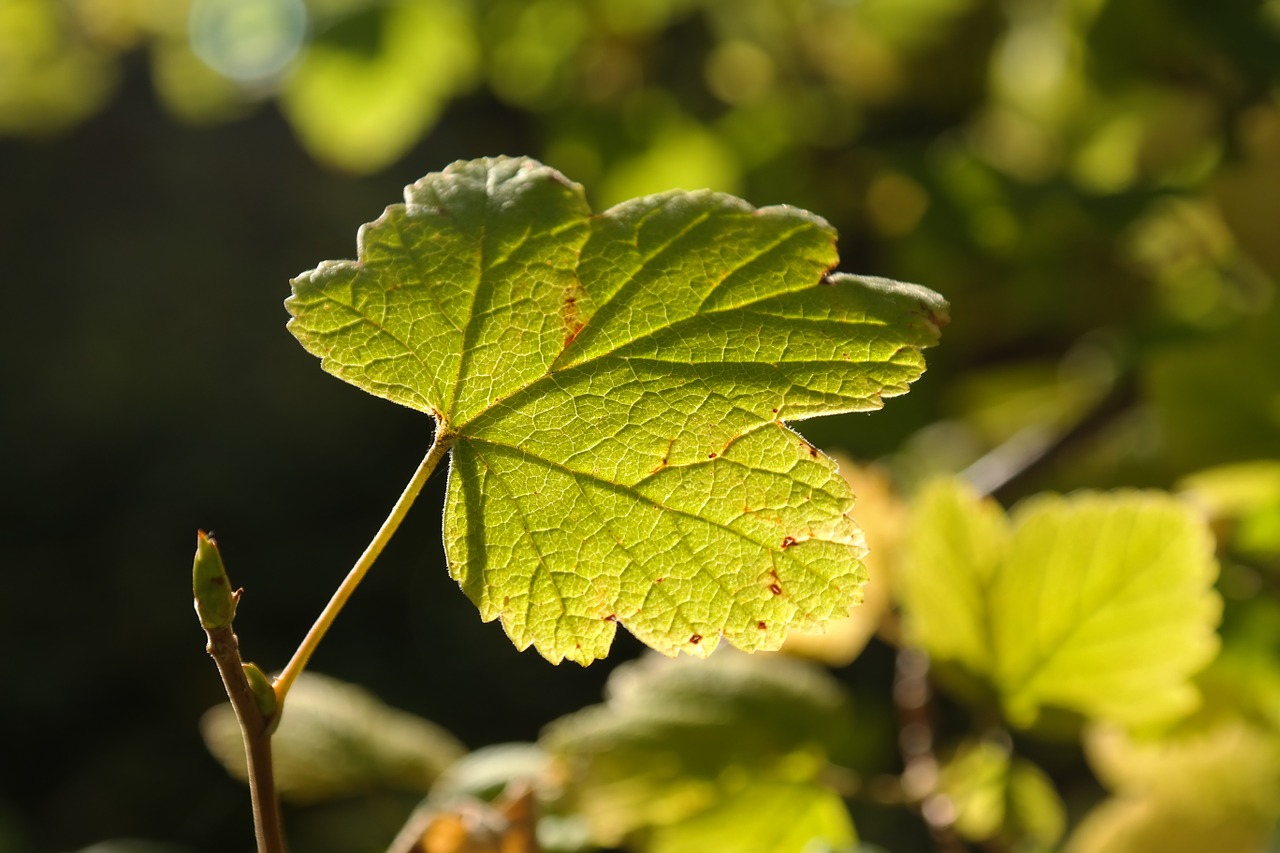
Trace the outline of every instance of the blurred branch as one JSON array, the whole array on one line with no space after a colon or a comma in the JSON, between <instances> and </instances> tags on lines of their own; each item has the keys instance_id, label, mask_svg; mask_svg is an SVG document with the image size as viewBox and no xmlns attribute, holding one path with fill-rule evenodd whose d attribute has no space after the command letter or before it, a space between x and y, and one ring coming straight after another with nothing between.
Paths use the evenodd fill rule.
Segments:
<instances>
[{"instance_id":1,"label":"blurred branch","mask_svg":"<svg viewBox=\"0 0 1280 853\"><path fill-rule=\"evenodd\" d=\"M1085 444L1133 408L1138 396L1136 382L1131 373L1126 373L1115 381L1108 393L1102 396L1096 405L1075 421L1056 429L1041 425L1028 426L972 463L958 475L982 494L1003 497L1021 491L1025 483L1054 464L1061 456Z\"/></svg>"},{"instance_id":2,"label":"blurred branch","mask_svg":"<svg viewBox=\"0 0 1280 853\"><path fill-rule=\"evenodd\" d=\"M937 794L939 762L935 753L932 702L933 693L928 676L930 667L929 658L923 651L903 646L897 651L893 691L893 696L899 724L899 748L903 761L901 788L906 801L917 808L928 828L937 849L943 853L963 853L965 847L954 831L951 811L938 805L947 805Z\"/></svg>"}]
</instances>

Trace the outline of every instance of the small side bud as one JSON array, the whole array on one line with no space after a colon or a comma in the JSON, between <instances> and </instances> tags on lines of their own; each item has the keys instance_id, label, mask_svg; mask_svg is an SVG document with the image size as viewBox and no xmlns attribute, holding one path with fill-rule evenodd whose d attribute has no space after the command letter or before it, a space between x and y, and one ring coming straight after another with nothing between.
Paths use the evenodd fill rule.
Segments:
<instances>
[{"instance_id":1,"label":"small side bud","mask_svg":"<svg viewBox=\"0 0 1280 853\"><path fill-rule=\"evenodd\" d=\"M276 714L278 709L277 699L274 687L271 681L255 663L243 663L242 667L256 704L264 719L271 721Z\"/></svg>"},{"instance_id":2,"label":"small side bud","mask_svg":"<svg viewBox=\"0 0 1280 853\"><path fill-rule=\"evenodd\" d=\"M236 610L237 596L232 590L215 540L199 530L193 569L193 588L196 610L202 627L209 631L230 626Z\"/></svg>"}]
</instances>

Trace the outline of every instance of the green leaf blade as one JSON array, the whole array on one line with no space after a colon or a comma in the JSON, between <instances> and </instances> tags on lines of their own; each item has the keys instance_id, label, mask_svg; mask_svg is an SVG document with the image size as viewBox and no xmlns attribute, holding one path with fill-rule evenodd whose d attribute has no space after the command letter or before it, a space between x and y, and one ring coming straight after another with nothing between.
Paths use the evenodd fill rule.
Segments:
<instances>
[{"instance_id":1,"label":"green leaf blade","mask_svg":"<svg viewBox=\"0 0 1280 853\"><path fill-rule=\"evenodd\" d=\"M919 349L935 343L947 306L930 290L886 281L827 274L837 261L834 230L813 214L787 207L757 208L723 194L674 192L637 199L593 217L578 186L533 160L501 158L459 163L408 188L405 202L362 231L360 261L329 263L295 280L291 329L331 372L365 389L436 416L454 448L445 510L445 543L451 572L486 620L499 619L518 647L533 645L548 659L587 662L605 654L619 623L662 652L708 654L723 636L744 649L778 648L790 627L818 630L861 598L863 538L849 517L853 498L831 462L782 424L782 420L879 408L883 397L903 393L925 368Z\"/></svg>"},{"instance_id":2,"label":"green leaf blade","mask_svg":"<svg viewBox=\"0 0 1280 853\"><path fill-rule=\"evenodd\" d=\"M1081 494L1066 498L1049 495L1025 501L1014 513L1015 530L1006 566L993 588L993 605L1001 616L994 626L997 660L996 678L1012 718L1028 719L1041 704L1075 708L1098 717L1136 725L1167 720L1194 707L1199 695L1188 678L1216 655L1218 644L1215 629L1222 604L1212 589L1217 573L1213 541L1206 525L1185 504L1157 493L1124 492L1109 494Z\"/></svg>"},{"instance_id":3,"label":"green leaf blade","mask_svg":"<svg viewBox=\"0 0 1280 853\"><path fill-rule=\"evenodd\" d=\"M552 325L560 315L561 296L575 287L576 252L587 235L587 208L581 188L547 167L525 160L498 159L459 163L405 188L405 204L393 206L359 232L359 261L328 262L294 280L294 296L285 302L293 318L288 326L306 349L321 358L324 369L370 392L455 423L470 419L477 409L541 376L564 344ZM542 224L536 233L527 223L532 219Z\"/></svg>"},{"instance_id":4,"label":"green leaf blade","mask_svg":"<svg viewBox=\"0 0 1280 853\"><path fill-rule=\"evenodd\" d=\"M993 500L985 499L959 481L939 480L924 489L914 502L909 525L912 535L908 543L909 557L895 575L896 592L904 607L905 631L910 642L925 649L937 660L955 662L974 675L987 675L992 664L993 651L989 625L993 617L989 604L990 584L1003 565L1011 534L1005 513Z\"/></svg>"},{"instance_id":5,"label":"green leaf blade","mask_svg":"<svg viewBox=\"0 0 1280 853\"><path fill-rule=\"evenodd\" d=\"M605 703L562 717L545 729L539 741L570 781L565 798L589 823L595 841L603 846L643 846L629 843L668 830L671 849L682 849L718 830L723 838L702 849L803 849L806 840L819 837L833 844L847 840L853 829L840 798L821 780L850 755L859 732L851 701L837 681L821 668L783 657L764 658L725 651L704 662L649 657L620 666L609 676ZM767 802L769 788L790 805L799 838L774 825L768 832L754 822L749 830L742 825L744 799L777 816Z\"/></svg>"},{"instance_id":6,"label":"green leaf blade","mask_svg":"<svg viewBox=\"0 0 1280 853\"><path fill-rule=\"evenodd\" d=\"M1008 518L999 506L961 483L942 481L924 490L914 502L908 558L896 577L908 638L940 661L957 663L992 686L1012 724L1031 727L1045 706L1135 726L1166 722L1194 708L1199 694L1190 678L1215 656L1221 601L1212 588L1217 575L1212 534L1204 520L1186 504L1163 493L1127 491L1038 496L1019 504Z\"/></svg>"}]
</instances>

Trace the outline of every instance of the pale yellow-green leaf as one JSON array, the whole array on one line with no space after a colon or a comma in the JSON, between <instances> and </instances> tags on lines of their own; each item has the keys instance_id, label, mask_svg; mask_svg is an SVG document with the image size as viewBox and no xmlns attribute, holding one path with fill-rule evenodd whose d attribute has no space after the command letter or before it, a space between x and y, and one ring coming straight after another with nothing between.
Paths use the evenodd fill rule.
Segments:
<instances>
[{"instance_id":1,"label":"pale yellow-green leaf","mask_svg":"<svg viewBox=\"0 0 1280 853\"><path fill-rule=\"evenodd\" d=\"M309 44L284 83L280 98L280 107L307 148L318 159L352 172L365 173L383 168L405 152L434 123L450 99L472 85L479 61L479 49L466 6L456 0L402 0L354 12L363 19L351 26L370 27L377 31L370 44L354 47L341 37L327 38L324 30Z\"/></svg>"},{"instance_id":2,"label":"pale yellow-green leaf","mask_svg":"<svg viewBox=\"0 0 1280 853\"><path fill-rule=\"evenodd\" d=\"M938 661L958 664L986 681L997 694L1011 723L1029 727L1045 706L1134 725L1166 721L1194 708L1198 694L1190 678L1216 654L1220 601L1212 587L1217 575L1212 536L1204 520L1189 505L1157 492L1082 493L1070 496L1044 495L1025 501L1007 519L997 505L956 482L939 482L925 489L914 502L906 564L898 572L897 589L904 613L905 641L920 646Z\"/></svg>"},{"instance_id":3,"label":"pale yellow-green leaf","mask_svg":"<svg viewBox=\"0 0 1280 853\"><path fill-rule=\"evenodd\" d=\"M799 853L854 851L857 839L852 820L841 798L829 789L813 783L776 781L753 781L727 796L710 809L680 822L659 827L637 848L645 853Z\"/></svg>"},{"instance_id":4,"label":"pale yellow-green leaf","mask_svg":"<svg viewBox=\"0 0 1280 853\"><path fill-rule=\"evenodd\" d=\"M912 503L904 563L895 574L895 591L904 609L904 640L925 650L937 660L957 663L974 674L987 675L993 665L989 589L997 573L1002 569L1011 537L1008 520L999 505L978 495L958 480L937 480L921 491Z\"/></svg>"},{"instance_id":5,"label":"pale yellow-green leaf","mask_svg":"<svg viewBox=\"0 0 1280 853\"><path fill-rule=\"evenodd\" d=\"M1092 717L1137 725L1169 720L1193 708L1199 697L1189 678L1211 660L1219 647L1215 629L1222 605L1212 587L1217 575L1213 540L1203 519L1185 504L1160 493L1120 492L1033 497L1013 512L1014 533L1006 561L993 583L990 597L995 658L994 679L1012 721L1028 725L1045 704L1074 710Z\"/></svg>"},{"instance_id":6,"label":"pale yellow-green leaf","mask_svg":"<svg viewBox=\"0 0 1280 853\"><path fill-rule=\"evenodd\" d=\"M719 806L745 787L766 782L811 784L831 761L839 762L855 741L854 721L847 696L831 677L812 665L781 657L751 657L726 649L704 662L654 657L618 668L610 679L607 702L562 718L545 731L542 744L562 764L573 808L586 817L599 844L614 845L650 827L674 825Z\"/></svg>"},{"instance_id":7,"label":"pale yellow-green leaf","mask_svg":"<svg viewBox=\"0 0 1280 853\"><path fill-rule=\"evenodd\" d=\"M1066 821L1065 808L1049 777L1033 763L1013 756L1005 743L986 739L964 741L944 763L939 774L938 795L948 798L954 817L954 828L961 837L974 842L995 841L1020 851L1049 850L1062 836Z\"/></svg>"},{"instance_id":8,"label":"pale yellow-green leaf","mask_svg":"<svg viewBox=\"0 0 1280 853\"><path fill-rule=\"evenodd\" d=\"M383 788L426 793L438 775L466 751L451 735L429 721L387 706L361 687L311 672L304 672L291 687L272 744L277 789L284 799L302 803L323 801ZM246 781L245 755L239 727L230 704L223 703L207 711L200 725L207 747L234 776Z\"/></svg>"},{"instance_id":9,"label":"pale yellow-green leaf","mask_svg":"<svg viewBox=\"0 0 1280 853\"><path fill-rule=\"evenodd\" d=\"M1127 853L1131 851L1159 851L1163 853L1253 853L1262 849L1280 814L1280 740L1272 733L1240 720L1230 718L1187 729L1165 738L1142 741L1115 727L1098 727L1087 734L1086 745L1090 764L1115 795L1087 815L1068 841L1069 853Z\"/></svg>"}]
</instances>

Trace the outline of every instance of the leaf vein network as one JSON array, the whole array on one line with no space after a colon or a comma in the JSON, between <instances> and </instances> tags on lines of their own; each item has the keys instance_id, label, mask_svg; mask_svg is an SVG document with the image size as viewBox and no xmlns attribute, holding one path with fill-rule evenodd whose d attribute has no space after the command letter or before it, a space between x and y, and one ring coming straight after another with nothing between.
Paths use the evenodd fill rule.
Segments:
<instances>
[{"instance_id":1,"label":"leaf vein network","mask_svg":"<svg viewBox=\"0 0 1280 853\"><path fill-rule=\"evenodd\" d=\"M743 532L721 522L694 514L685 510L666 505L639 491L635 486L611 480L593 473L573 469L559 462L531 452L525 448L486 438L465 435L459 437L459 441L466 441L473 444L485 444L505 450L521 457L524 461L542 465L548 469L568 475L570 479L583 478L598 484L607 490L618 491L639 503L646 503L660 510L671 513L675 516L691 519L722 530L753 545L769 551L778 550L773 546L757 540ZM707 460L692 464L709 464L720 460Z\"/></svg>"}]
</instances>

